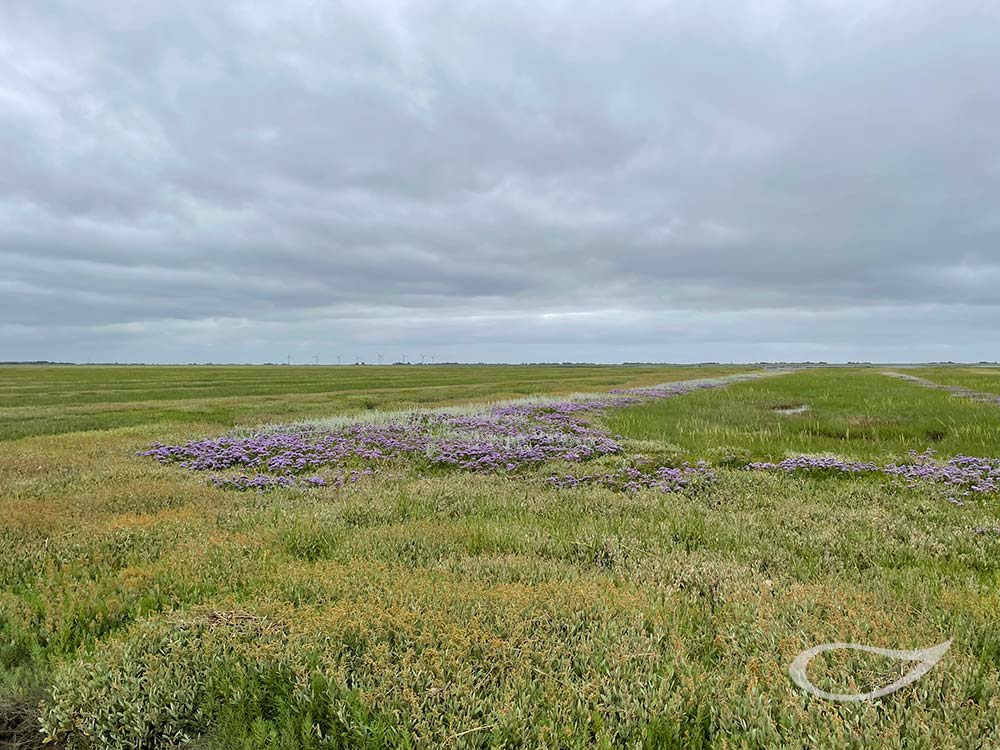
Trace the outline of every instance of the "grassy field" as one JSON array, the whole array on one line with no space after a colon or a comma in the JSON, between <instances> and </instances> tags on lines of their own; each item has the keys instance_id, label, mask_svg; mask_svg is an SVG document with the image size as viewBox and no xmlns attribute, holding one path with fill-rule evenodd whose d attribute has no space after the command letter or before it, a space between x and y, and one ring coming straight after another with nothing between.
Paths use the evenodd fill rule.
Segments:
<instances>
[{"instance_id":1,"label":"grassy field","mask_svg":"<svg viewBox=\"0 0 1000 750\"><path fill-rule=\"evenodd\" d=\"M902 372L923 378L938 384L948 386L956 386L980 392L993 394L1000 397L1000 367L951 367L934 367L908 368Z\"/></svg>"},{"instance_id":2,"label":"grassy field","mask_svg":"<svg viewBox=\"0 0 1000 750\"><path fill-rule=\"evenodd\" d=\"M996 405L956 400L951 394L880 375L877 371L826 370L796 373L741 385L737 388L701 392L679 399L612 412L605 421L612 432L647 441L660 450L672 450L692 460L701 458L716 459L731 456L743 461L780 458L789 453L830 453L854 459L889 461L903 459L910 450L934 449L944 455L995 456L1000 448L1000 409Z\"/></svg>"},{"instance_id":3,"label":"grassy field","mask_svg":"<svg viewBox=\"0 0 1000 750\"><path fill-rule=\"evenodd\" d=\"M254 424L331 414L351 414L366 410L431 406L550 393L562 393L649 384L676 378L735 371L734 367L676 368L661 378L663 368L645 367L618 368L577 366L450 366L319 367L307 366L202 366L186 367L164 366L66 367L0 366L0 441L32 436L161 424L188 424L193 434L208 434L240 424Z\"/></svg>"},{"instance_id":4,"label":"grassy field","mask_svg":"<svg viewBox=\"0 0 1000 750\"><path fill-rule=\"evenodd\" d=\"M54 744L78 748L729 748L975 748L1000 746L1000 523L995 492L948 503L937 488L888 477L746 471L745 461L818 453L885 462L933 447L942 455L1000 456L1000 409L863 370L820 370L771 376L586 417L620 436L624 451L576 465L554 461L505 474L435 470L400 462L344 488L287 488L264 493L218 490L202 474L135 455L150 444L218 435L237 425L644 385L725 374L726 368L271 368L0 368L0 657L0 744L41 740L39 713ZM789 682L786 667L800 650L833 640L912 650L950 639L955 643L942 661L918 682L873 704L837 704L808 696ZM557 490L545 480L554 473L613 472L627 465L671 465L708 459L716 477L673 493L591 486ZM843 650L812 662L811 681L832 692L864 691L899 677L899 663Z\"/></svg>"}]
</instances>

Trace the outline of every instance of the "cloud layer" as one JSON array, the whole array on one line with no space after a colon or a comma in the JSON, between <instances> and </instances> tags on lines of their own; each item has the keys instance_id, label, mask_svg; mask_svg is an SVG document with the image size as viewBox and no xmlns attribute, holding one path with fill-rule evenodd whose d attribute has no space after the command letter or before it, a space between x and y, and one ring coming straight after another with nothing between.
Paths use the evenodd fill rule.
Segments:
<instances>
[{"instance_id":1,"label":"cloud layer","mask_svg":"<svg viewBox=\"0 0 1000 750\"><path fill-rule=\"evenodd\" d=\"M975 2L711 2L703 3L433 2L91 3L13 1L0 28L0 359L191 361L350 360L428 356L463 361L857 359L996 359L1000 274L1000 9Z\"/></svg>"}]
</instances>

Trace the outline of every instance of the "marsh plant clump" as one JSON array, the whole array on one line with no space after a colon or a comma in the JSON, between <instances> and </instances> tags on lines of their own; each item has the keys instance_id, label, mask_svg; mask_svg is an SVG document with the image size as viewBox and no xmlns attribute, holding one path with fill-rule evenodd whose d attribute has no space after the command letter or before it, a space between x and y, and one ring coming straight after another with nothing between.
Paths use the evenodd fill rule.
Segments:
<instances>
[{"instance_id":1,"label":"marsh plant clump","mask_svg":"<svg viewBox=\"0 0 1000 750\"><path fill-rule=\"evenodd\" d=\"M651 471L646 471L630 466L623 467L611 472L586 474L554 474L547 478L549 485L560 488L576 488L586 486L600 486L613 489L632 492L644 489L654 489L664 492L676 492L698 484L715 482L716 476L705 461L692 465L685 461L680 467L660 466Z\"/></svg>"},{"instance_id":2,"label":"marsh plant clump","mask_svg":"<svg viewBox=\"0 0 1000 750\"><path fill-rule=\"evenodd\" d=\"M714 388L756 376L744 375L659 385L567 399L530 400L499 405L473 413L415 412L328 428L317 422L276 427L247 436L231 435L173 445L158 443L139 454L194 471L241 472L211 476L214 486L240 490L263 490L294 486L341 486L371 474L381 465L404 460L427 468L450 468L476 472L511 472L550 461L577 463L622 452L622 444L590 419L598 412L674 397L697 390ZM629 489L652 487L670 491L684 487L694 474L706 474L703 466L659 467L651 475L634 468L600 478L601 484ZM585 476L572 480L579 484L598 482L597 476ZM569 477L554 483L564 487L572 482Z\"/></svg>"},{"instance_id":3,"label":"marsh plant clump","mask_svg":"<svg viewBox=\"0 0 1000 750\"><path fill-rule=\"evenodd\" d=\"M752 462L746 466L749 470L782 471L787 473L808 472L827 472L839 474L882 474L887 476L904 478L911 487L923 482L939 484L961 495L994 493L1000 490L1000 459L959 455L946 460L937 459L933 450L929 449L921 453L910 451L911 461L906 463L890 463L881 465L871 461L855 461L834 457L796 456L777 462Z\"/></svg>"},{"instance_id":4,"label":"marsh plant clump","mask_svg":"<svg viewBox=\"0 0 1000 750\"><path fill-rule=\"evenodd\" d=\"M453 410L405 412L350 422L334 421L331 427L321 421L273 427L245 436L236 434L173 445L157 443L139 454L194 471L230 472L210 476L210 483L219 488L262 491L287 487L341 487L377 473L379 466L402 461L418 467L509 473L553 461L579 463L624 452L621 440L593 423L595 416L609 409L639 406L759 376L738 375L631 389L616 389L602 395L579 395L574 398L525 400L473 411ZM910 451L908 462L882 464L833 456L797 455L777 461L751 461L745 465L746 470L899 476L912 486L919 482L944 485L958 494L992 493L1000 489L1000 459L959 455L941 462L929 448L923 452ZM652 489L670 493L714 478L707 461L701 459L674 466L627 466L603 473L554 473L546 479L550 487L567 488L590 485L625 491Z\"/></svg>"}]
</instances>

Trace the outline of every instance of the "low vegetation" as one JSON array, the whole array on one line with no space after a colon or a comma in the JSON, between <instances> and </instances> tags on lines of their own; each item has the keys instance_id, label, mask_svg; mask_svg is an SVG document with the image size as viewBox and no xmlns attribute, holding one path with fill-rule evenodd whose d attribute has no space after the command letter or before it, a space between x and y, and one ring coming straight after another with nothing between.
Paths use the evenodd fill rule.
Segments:
<instances>
[{"instance_id":1,"label":"low vegetation","mask_svg":"<svg viewBox=\"0 0 1000 750\"><path fill-rule=\"evenodd\" d=\"M1000 408L865 370L817 370L776 375L573 414L589 437L608 435L616 450L543 452L510 468L420 461L407 452L387 457L355 480L236 491L208 480L245 470L234 466L191 470L139 454L157 442L169 447L228 433L254 440L252 425L351 413L385 425L362 401L382 410L644 386L733 373L722 368L383 368L305 375L333 390L281 395L290 383L266 383L240 400L252 377L210 392L211 370L171 370L168 388L159 368L127 371L136 379L132 401L112 387L105 403L80 384L74 402L64 370L20 370L2 386L22 398L0 410L7 440L0 465L0 663L3 667L0 732L23 742L26 705L41 739L73 748L487 748L563 748L986 747L1000 743L1000 662L997 492L990 487L959 496L935 478L877 471L844 472L808 463L789 471L747 468L792 459L906 465L998 456ZM801 693L787 678L787 666L800 650L823 642L848 641L894 648L920 648L949 639L955 644L938 666L912 686L872 704L834 704ZM831 692L863 691L895 680L899 664L845 650L814 660L809 678ZM134 423L86 430L52 416L60 406L95 419L124 411ZM18 414L36 408L35 437L19 436ZM291 377L297 368L257 368L255 378ZM325 466L294 467L294 476L324 475ZM367 372L372 388L338 386ZM355 456L337 471L371 468ZM29 382L41 403L24 396Z\"/></svg>"}]
</instances>

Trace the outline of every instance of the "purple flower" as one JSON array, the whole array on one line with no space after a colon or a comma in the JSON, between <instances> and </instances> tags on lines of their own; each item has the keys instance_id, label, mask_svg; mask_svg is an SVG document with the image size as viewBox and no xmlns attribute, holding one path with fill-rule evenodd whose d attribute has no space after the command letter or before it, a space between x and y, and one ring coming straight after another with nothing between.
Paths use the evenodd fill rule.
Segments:
<instances>
[{"instance_id":1,"label":"purple flower","mask_svg":"<svg viewBox=\"0 0 1000 750\"><path fill-rule=\"evenodd\" d=\"M624 491L633 492L647 488L658 489L663 492L673 492L686 488L695 481L712 482L717 478L703 461L693 466L686 463L679 468L664 466L647 473L633 467L625 467L612 472L601 474L571 475L552 475L547 480L550 485L560 488L574 488L584 485L596 485Z\"/></svg>"},{"instance_id":2,"label":"purple flower","mask_svg":"<svg viewBox=\"0 0 1000 750\"><path fill-rule=\"evenodd\" d=\"M725 385L725 380L712 382L684 382L611 393L589 399L515 403L494 407L477 414L416 413L405 422L378 424L359 422L332 431L301 425L258 433L248 437L230 435L212 439L195 440L181 445L155 444L139 454L195 471L250 471L254 473L212 477L215 485L240 489L265 489L295 485L294 476L322 468L341 471L331 482L338 487L372 474L375 466L401 460L418 461L430 467L443 467L478 472L510 472L555 459L577 463L623 451L620 442L586 420L602 410L672 397L700 389ZM663 488L676 486L677 477L665 474L654 480ZM327 481L317 475L303 479L307 486L325 486Z\"/></svg>"},{"instance_id":3,"label":"purple flower","mask_svg":"<svg viewBox=\"0 0 1000 750\"><path fill-rule=\"evenodd\" d=\"M928 450L922 453L910 452L910 462L899 464L890 463L883 466L869 462L846 461L840 458L800 456L785 459L779 463L755 462L745 466L750 470L780 470L789 473L804 471L829 471L848 474L878 474L900 477L911 487L921 482L942 484L963 495L990 493L1000 490L1000 459L983 458L960 455L945 461L937 460L932 450ZM949 496L948 501L960 506L964 503Z\"/></svg>"}]
</instances>

